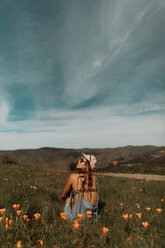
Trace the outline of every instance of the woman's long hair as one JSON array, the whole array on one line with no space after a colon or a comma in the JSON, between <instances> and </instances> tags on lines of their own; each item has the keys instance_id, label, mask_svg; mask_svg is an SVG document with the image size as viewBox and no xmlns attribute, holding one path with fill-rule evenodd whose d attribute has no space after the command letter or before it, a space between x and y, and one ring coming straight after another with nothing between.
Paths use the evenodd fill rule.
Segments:
<instances>
[{"instance_id":1,"label":"woman's long hair","mask_svg":"<svg viewBox=\"0 0 165 248\"><path fill-rule=\"evenodd\" d=\"M87 171L83 172L85 177L85 180L82 181L81 188L82 195L84 195L84 192L90 192L90 197L91 199L91 194L90 189L91 189L93 184L92 173L90 165L90 164L87 160L86 165L86 170Z\"/></svg>"}]
</instances>

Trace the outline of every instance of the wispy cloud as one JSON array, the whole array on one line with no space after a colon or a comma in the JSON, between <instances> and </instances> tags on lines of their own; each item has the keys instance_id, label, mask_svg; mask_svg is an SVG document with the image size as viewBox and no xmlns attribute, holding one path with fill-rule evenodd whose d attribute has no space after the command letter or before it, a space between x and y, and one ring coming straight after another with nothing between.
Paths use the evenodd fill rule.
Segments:
<instances>
[{"instance_id":1,"label":"wispy cloud","mask_svg":"<svg viewBox=\"0 0 165 248\"><path fill-rule=\"evenodd\" d=\"M3 0L1 4L0 26L1 34L0 53L1 51L0 64L0 138L7 140L18 135L20 147L23 139L29 135L27 146L33 143L29 140L36 136L35 146L46 144L64 146L86 146L85 142L92 146L106 146L119 145L127 143L140 144L140 136L137 136L139 126L141 126L141 134L145 131L146 135L141 139L141 143L154 143L153 136L157 134L157 140L156 144L161 143L164 132L163 128L165 103L164 99L165 87L164 59L165 55L165 34L164 30L165 16L165 7L162 0L138 1L127 0L95 1L56 1L50 0L46 2L37 1L25 1L17 0L13 3ZM156 131L153 126L147 129L150 121L156 117L160 119L155 121ZM118 137L115 141L114 134ZM119 139L123 136L125 140ZM94 135L98 136L97 141Z\"/></svg>"}]
</instances>

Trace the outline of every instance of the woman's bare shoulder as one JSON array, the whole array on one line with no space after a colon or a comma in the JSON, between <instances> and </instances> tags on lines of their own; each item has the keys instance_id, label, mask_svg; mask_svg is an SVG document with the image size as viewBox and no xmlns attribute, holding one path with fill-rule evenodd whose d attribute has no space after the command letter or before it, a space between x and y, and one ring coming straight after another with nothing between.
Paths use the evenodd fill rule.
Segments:
<instances>
[{"instance_id":1,"label":"woman's bare shoulder","mask_svg":"<svg viewBox=\"0 0 165 248\"><path fill-rule=\"evenodd\" d=\"M74 173L74 172L70 174L69 177L70 180L73 180L79 176L78 173Z\"/></svg>"}]
</instances>

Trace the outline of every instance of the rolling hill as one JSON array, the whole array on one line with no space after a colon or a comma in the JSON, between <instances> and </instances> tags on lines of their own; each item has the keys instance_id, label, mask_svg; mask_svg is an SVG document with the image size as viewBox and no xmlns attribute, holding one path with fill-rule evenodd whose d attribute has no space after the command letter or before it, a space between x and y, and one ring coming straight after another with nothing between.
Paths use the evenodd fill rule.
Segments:
<instances>
[{"instance_id":1,"label":"rolling hill","mask_svg":"<svg viewBox=\"0 0 165 248\"><path fill-rule=\"evenodd\" d=\"M147 145L148 146L129 146L113 148L93 149L86 148L82 149L71 149L55 148L45 147L37 149L30 149L8 150L0 150L0 163L3 163L4 157L8 157L11 162L14 161L20 165L36 166L41 167L47 168L62 169L64 164L68 165L71 163L76 163L80 157L82 152L95 155L97 159L97 169L105 171L128 172L152 172L156 173L165 174L165 146L160 147ZM118 163L116 167L113 166L113 160L117 160Z\"/></svg>"}]
</instances>

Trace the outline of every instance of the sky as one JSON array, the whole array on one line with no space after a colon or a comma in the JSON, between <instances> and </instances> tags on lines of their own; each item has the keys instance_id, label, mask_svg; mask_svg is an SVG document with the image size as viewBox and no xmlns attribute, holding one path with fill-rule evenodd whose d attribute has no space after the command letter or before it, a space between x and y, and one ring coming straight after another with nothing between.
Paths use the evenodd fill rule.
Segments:
<instances>
[{"instance_id":1,"label":"sky","mask_svg":"<svg viewBox=\"0 0 165 248\"><path fill-rule=\"evenodd\" d=\"M0 7L0 146L1 150L9 150L27 148L54 147L65 148L93 148L120 147L130 145L148 145L165 146L165 140L165 0L48 0L0 0Z\"/></svg>"}]
</instances>

